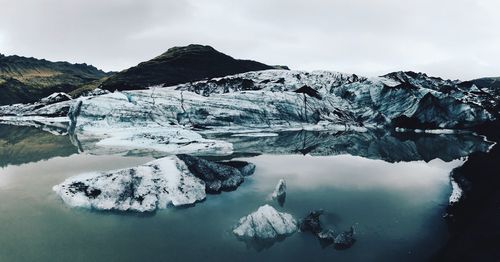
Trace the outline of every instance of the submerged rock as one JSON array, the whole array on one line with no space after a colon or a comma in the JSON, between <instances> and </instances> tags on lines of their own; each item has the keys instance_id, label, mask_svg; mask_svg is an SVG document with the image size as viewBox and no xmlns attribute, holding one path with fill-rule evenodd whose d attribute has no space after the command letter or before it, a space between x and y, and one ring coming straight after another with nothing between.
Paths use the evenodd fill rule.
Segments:
<instances>
[{"instance_id":1,"label":"submerged rock","mask_svg":"<svg viewBox=\"0 0 500 262\"><path fill-rule=\"evenodd\" d=\"M166 157L137 167L105 172L98 172L85 174L69 178L62 183L53 187L54 191L60 196L65 203L73 207L81 207L102 210L136 211L141 212L165 208L170 205L179 206L193 204L206 198L205 183L190 172L185 163L176 157Z\"/></svg>"},{"instance_id":2,"label":"submerged rock","mask_svg":"<svg viewBox=\"0 0 500 262\"><path fill-rule=\"evenodd\" d=\"M281 205L279 206L283 206L285 201L286 195L286 183L284 179L280 179L278 183L275 188L274 193L273 191L272 198L275 199Z\"/></svg>"},{"instance_id":3,"label":"submerged rock","mask_svg":"<svg viewBox=\"0 0 500 262\"><path fill-rule=\"evenodd\" d=\"M354 237L355 232L353 226L351 226L350 230L343 232L336 236L334 240L334 247L337 249L345 249L349 248L354 244L356 240Z\"/></svg>"},{"instance_id":4,"label":"submerged rock","mask_svg":"<svg viewBox=\"0 0 500 262\"><path fill-rule=\"evenodd\" d=\"M236 164L233 162L212 162L201 158L183 154L177 155L187 166L191 173L192 173L197 177L205 181L207 193L218 193L222 191L231 191L236 189L244 180L243 174L250 175L256 167L253 164L242 161ZM234 167L235 165L240 168ZM239 171L243 169L243 172Z\"/></svg>"},{"instance_id":5,"label":"submerged rock","mask_svg":"<svg viewBox=\"0 0 500 262\"><path fill-rule=\"evenodd\" d=\"M324 211L320 209L321 210L316 210L309 213L310 214L300 221L299 227L302 232L306 232L309 231L313 233L313 234L317 234L321 232L322 228L319 217L324 213Z\"/></svg>"},{"instance_id":6,"label":"submerged rock","mask_svg":"<svg viewBox=\"0 0 500 262\"><path fill-rule=\"evenodd\" d=\"M294 233L297 229L297 222L290 214L278 212L276 209L268 205L262 206L256 211L247 216L240 219L238 225L234 228L233 233L237 236L244 239L253 239L270 240L282 237L285 237Z\"/></svg>"}]
</instances>

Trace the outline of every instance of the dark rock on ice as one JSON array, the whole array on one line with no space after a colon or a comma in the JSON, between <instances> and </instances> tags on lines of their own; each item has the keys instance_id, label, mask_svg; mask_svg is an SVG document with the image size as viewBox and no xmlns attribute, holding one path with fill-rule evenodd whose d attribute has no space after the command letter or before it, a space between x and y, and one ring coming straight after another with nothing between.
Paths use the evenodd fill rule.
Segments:
<instances>
[{"instance_id":1,"label":"dark rock on ice","mask_svg":"<svg viewBox=\"0 0 500 262\"><path fill-rule=\"evenodd\" d=\"M227 164L224 162L212 162L201 158L183 154L177 155L187 166L190 171L197 177L205 181L207 193L219 193L222 191L231 191L236 189L244 181L244 177L242 173L247 174L251 174L253 164L248 163L247 165L243 165L242 163L236 164L234 162ZM235 165L240 167L238 168L233 166ZM239 171L243 169L243 172Z\"/></svg>"}]
</instances>

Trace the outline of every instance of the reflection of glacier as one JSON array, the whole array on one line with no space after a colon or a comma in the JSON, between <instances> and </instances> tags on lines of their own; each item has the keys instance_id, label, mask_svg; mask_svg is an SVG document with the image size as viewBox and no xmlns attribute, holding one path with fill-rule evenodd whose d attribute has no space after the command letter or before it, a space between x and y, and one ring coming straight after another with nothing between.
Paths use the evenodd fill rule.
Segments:
<instances>
[{"instance_id":1,"label":"reflection of glacier","mask_svg":"<svg viewBox=\"0 0 500 262\"><path fill-rule=\"evenodd\" d=\"M210 138L221 139L233 143L234 153L294 154L327 155L349 154L374 159L381 159L389 162L423 160L428 161L437 158L448 161L466 156L473 152L480 151L487 151L491 143L485 141L482 137L471 134L458 134L448 135L388 132L382 130L365 132L332 132L310 131L297 131L281 132L276 136L268 136L264 137L228 136L224 134L211 134Z\"/></svg>"},{"instance_id":2,"label":"reflection of glacier","mask_svg":"<svg viewBox=\"0 0 500 262\"><path fill-rule=\"evenodd\" d=\"M437 158L447 161L466 156L473 152L480 151L487 151L491 143L485 141L482 137L471 134L445 134L447 135L388 132L381 130L376 130L365 132L345 132L303 131L287 131L261 136L255 135L241 136L226 134L207 133L202 135L210 140L220 141L233 144L234 155L245 154L295 154L328 155L349 154L374 159L380 159L391 162L421 160L427 161ZM57 135L49 130L44 131L34 127L20 126L0 125L0 166L11 164L20 164L42 160L58 156L68 156L79 151L97 155L134 155L162 157L173 153L146 149L114 148L98 146L99 140L80 140L75 136Z\"/></svg>"},{"instance_id":3,"label":"reflection of glacier","mask_svg":"<svg viewBox=\"0 0 500 262\"><path fill-rule=\"evenodd\" d=\"M16 126L0 124L0 167L6 166L10 164L16 165L48 159L59 156L68 156L79 152L77 149L70 141L67 136L56 135L48 131L44 131L34 127L26 126Z\"/></svg>"}]
</instances>

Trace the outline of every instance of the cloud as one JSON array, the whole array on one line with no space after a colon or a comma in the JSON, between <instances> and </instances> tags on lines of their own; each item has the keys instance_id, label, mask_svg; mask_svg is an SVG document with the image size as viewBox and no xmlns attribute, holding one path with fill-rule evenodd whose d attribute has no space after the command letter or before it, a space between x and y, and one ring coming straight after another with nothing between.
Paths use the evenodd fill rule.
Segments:
<instances>
[{"instance_id":1,"label":"cloud","mask_svg":"<svg viewBox=\"0 0 500 262\"><path fill-rule=\"evenodd\" d=\"M70 0L66 1L54 0L21 0L17 1L2 1L1 5L3 11L0 20L0 28L7 32L6 36L9 40L7 48L10 52L43 57L58 60L66 60L84 62L88 61L102 66L107 69L119 69L130 66L131 59L136 56L143 56L150 53L141 47L142 43L131 38L132 35L156 24L170 25L182 20L189 12L188 3L182 0L172 1L148 0L143 1L121 0L109 0L105 1L95 0Z\"/></svg>"},{"instance_id":2,"label":"cloud","mask_svg":"<svg viewBox=\"0 0 500 262\"><path fill-rule=\"evenodd\" d=\"M129 0L22 0L14 1L0 0L4 15L0 19L0 32L4 32L4 43L1 47L11 53L78 62L87 62L109 70L120 70L156 56L172 46L194 43L209 44L221 51L236 57L253 59L272 64L285 64L297 69L325 69L371 75L376 75L397 70L417 70L444 77L465 79L489 75L500 75L500 37L495 33L500 25L500 16L495 15L495 10L499 10L500 4L494 0L443 0L439 1L423 0L410 2L397 0L361 0L339 1L311 0L307 1L285 0L236 0L180 0L172 1L150 0L137 1Z\"/></svg>"},{"instance_id":3,"label":"cloud","mask_svg":"<svg viewBox=\"0 0 500 262\"><path fill-rule=\"evenodd\" d=\"M4 34L0 31L0 52L1 54L1 50L5 50L6 49L5 38Z\"/></svg>"}]
</instances>

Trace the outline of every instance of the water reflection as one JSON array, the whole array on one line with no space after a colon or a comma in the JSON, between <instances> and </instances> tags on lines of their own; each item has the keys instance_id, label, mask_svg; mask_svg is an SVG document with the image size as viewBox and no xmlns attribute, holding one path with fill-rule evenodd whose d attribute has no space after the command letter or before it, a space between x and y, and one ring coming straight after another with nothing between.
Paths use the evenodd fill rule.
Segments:
<instances>
[{"instance_id":1,"label":"water reflection","mask_svg":"<svg viewBox=\"0 0 500 262\"><path fill-rule=\"evenodd\" d=\"M209 138L221 139L233 143L235 153L297 154L320 156L346 154L374 159L380 159L391 162L422 160L427 161L437 158L447 161L467 156L472 152L481 151L487 151L491 143L484 141L484 138L471 133L457 134L441 134L407 133L389 132L382 130L375 130L367 132L336 132L314 131L296 131L280 132L277 136L257 137L231 136L224 134L210 134Z\"/></svg>"},{"instance_id":2,"label":"water reflection","mask_svg":"<svg viewBox=\"0 0 500 262\"><path fill-rule=\"evenodd\" d=\"M288 235L284 236L280 236L276 238L270 239L256 239L238 238L238 240L244 243L247 249L252 249L258 252L261 252L265 250L269 249L275 245L276 244L285 241L285 239L290 236Z\"/></svg>"},{"instance_id":3,"label":"water reflection","mask_svg":"<svg viewBox=\"0 0 500 262\"><path fill-rule=\"evenodd\" d=\"M9 165L18 165L31 162L35 162L48 159L59 156L68 156L79 152L77 149L70 141L67 136L56 135L52 133L38 129L34 127L5 125L0 124L0 168Z\"/></svg>"},{"instance_id":4,"label":"water reflection","mask_svg":"<svg viewBox=\"0 0 500 262\"><path fill-rule=\"evenodd\" d=\"M487 151L491 143L485 141L482 137L471 134L462 134L444 135L388 132L380 130L365 132L286 131L278 133L276 136L258 137L232 136L228 134L204 134L207 138L224 140L233 143L235 153L227 158L264 154L296 154L321 156L347 154L392 162L421 160L428 161L437 158L447 161L467 156L472 152L481 151ZM68 156L82 151L94 155L144 156L157 158L166 156L165 153L146 150L119 150L96 146L96 141L79 141L77 137L58 134L28 126L15 126L0 124L0 167L12 164L16 165L48 159L58 156Z\"/></svg>"}]
</instances>

